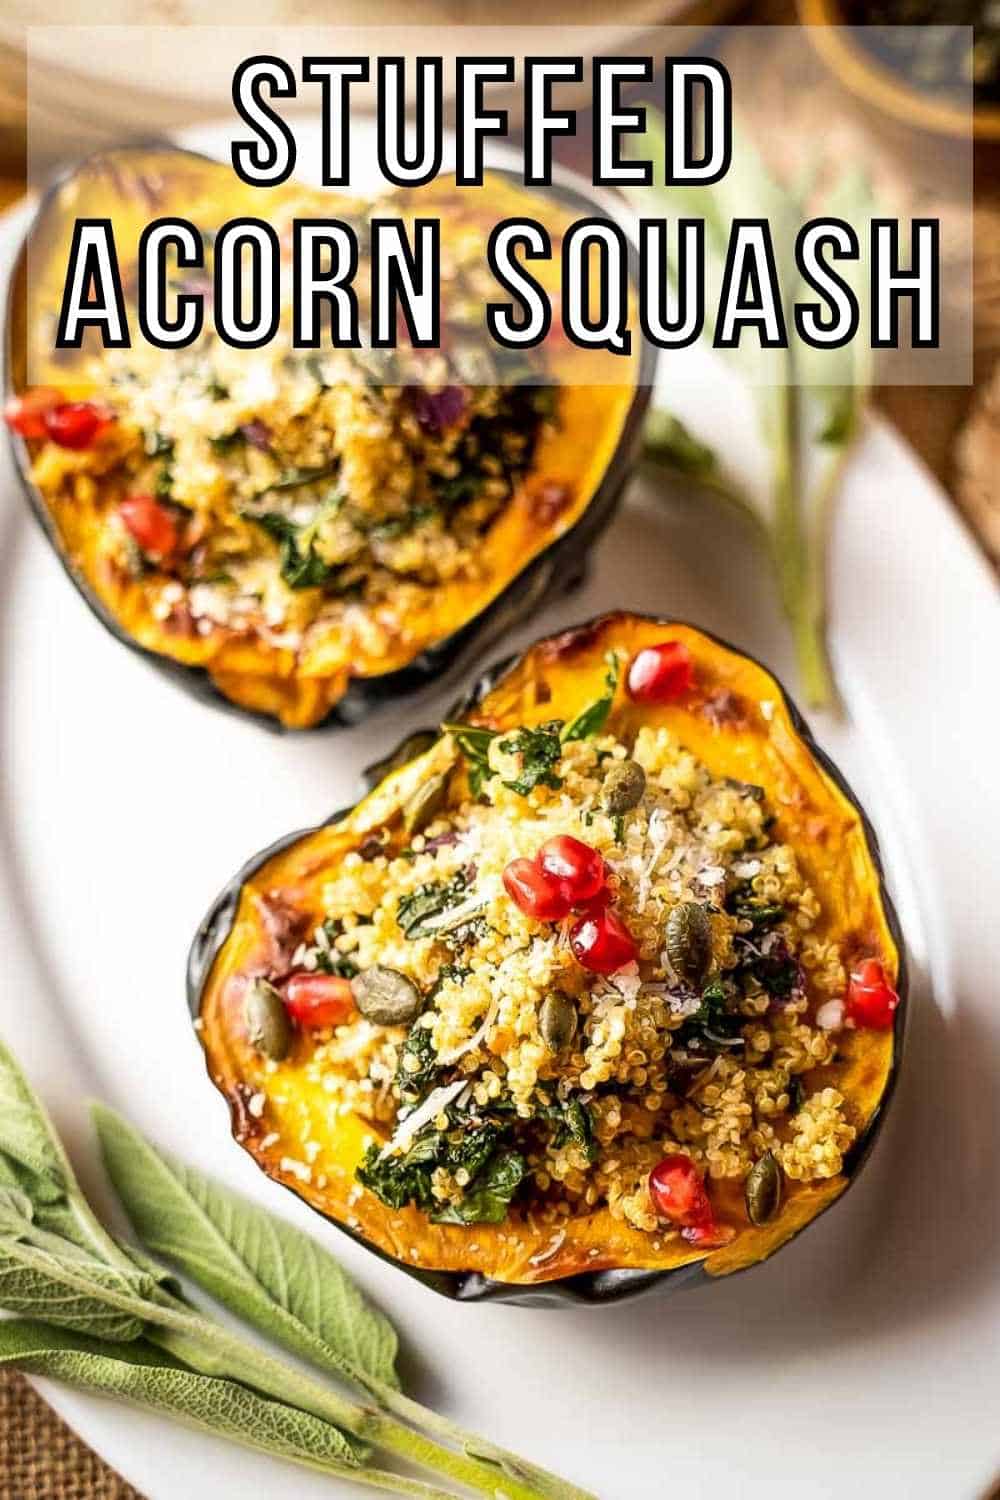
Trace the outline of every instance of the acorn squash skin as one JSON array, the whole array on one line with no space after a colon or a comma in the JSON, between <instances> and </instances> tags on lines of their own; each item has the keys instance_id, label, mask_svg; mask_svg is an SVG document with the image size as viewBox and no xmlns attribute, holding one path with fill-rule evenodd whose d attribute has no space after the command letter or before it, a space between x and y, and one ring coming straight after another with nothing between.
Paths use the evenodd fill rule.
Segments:
<instances>
[{"instance_id":1,"label":"acorn squash skin","mask_svg":"<svg viewBox=\"0 0 1000 1500\"><path fill-rule=\"evenodd\" d=\"M553 595L570 590L585 576L590 549L611 521L640 452L643 426L655 374L656 352L647 340L642 340L634 360L635 384L617 439L599 481L591 487L583 509L570 526L527 560L483 607L457 627L391 670L350 677L339 699L319 718L293 727L280 721L275 710L244 705L223 691L205 666L183 663L138 641L123 625L71 557L48 505L32 480L30 445L13 431L7 433L16 469L31 509L65 572L92 613L117 641L139 655L167 679L202 702L249 719L279 734L290 729L356 725L376 708L461 671ZM4 401L24 388L27 340L27 256L29 241L62 191L75 175L108 154L102 151L81 161L51 182L30 224L8 285L3 354ZM581 188L557 184L544 190L549 198L577 217L606 217L597 200ZM113 155L128 158L167 151L192 161L219 165L201 154L156 140L114 149ZM519 186L516 172L491 168L490 176L513 189ZM638 276L638 254L630 246L630 274L634 286ZM585 451L594 429L589 424L577 447Z\"/></svg>"},{"instance_id":2,"label":"acorn squash skin","mask_svg":"<svg viewBox=\"0 0 1000 1500\"><path fill-rule=\"evenodd\" d=\"M512 679L543 662L555 671L585 658L596 682L605 649L628 640L649 645L663 629L687 641L702 669L720 665L720 681L743 683L747 676L756 691L764 687L774 708L767 721L777 725L777 759L797 763L818 793L828 792L832 809L854 842L850 897L862 896L855 938L882 955L900 997L891 1031L850 1033L859 1060L853 1076L865 1116L838 1178L802 1185L770 1225L742 1230L733 1244L708 1254L680 1251L677 1263L665 1267L600 1264L588 1270L584 1259L552 1278L521 1261L529 1279L506 1280L481 1266L475 1269L431 1269L395 1254L344 1221L348 1211L325 1206L254 1150L254 1127L238 1084L220 1077L209 1009L220 986L217 965L239 919L245 889L260 871L322 830L316 829L283 838L248 861L211 906L190 949L187 978L189 1007L199 1029L210 1078L228 1100L233 1134L265 1171L361 1244L437 1292L460 1301L496 1301L522 1305L602 1304L654 1291L669 1292L751 1268L800 1233L851 1185L871 1151L896 1085L907 1018L907 969L900 924L886 887L876 833L842 775L823 752L783 688L760 663L715 636L678 621L642 615L612 613L548 639L491 667L451 711L449 720L472 718L506 728L495 707ZM431 729L407 737L399 748L365 772L363 802L331 816L323 830L348 817L436 737ZM760 731L739 726L717 724L713 734L751 737ZM563 708L556 693L544 700L545 716ZM576 669L570 670L569 688L586 702L588 686L572 687ZM640 718L644 711L634 705L629 711ZM422 1246L411 1238L407 1243L419 1252ZM387 1211L375 1203L375 1218Z\"/></svg>"}]
</instances>

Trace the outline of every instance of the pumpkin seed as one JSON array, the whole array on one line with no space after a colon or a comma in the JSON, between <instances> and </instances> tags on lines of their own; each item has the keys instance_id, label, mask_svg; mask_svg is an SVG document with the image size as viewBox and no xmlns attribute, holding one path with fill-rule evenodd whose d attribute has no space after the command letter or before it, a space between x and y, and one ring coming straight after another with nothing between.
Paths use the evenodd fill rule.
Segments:
<instances>
[{"instance_id":1,"label":"pumpkin seed","mask_svg":"<svg viewBox=\"0 0 1000 1500\"><path fill-rule=\"evenodd\" d=\"M626 759L612 765L605 779L601 793L601 804L607 812L614 816L622 815L637 806L645 791L646 777L643 768L635 761Z\"/></svg>"},{"instance_id":2,"label":"pumpkin seed","mask_svg":"<svg viewBox=\"0 0 1000 1500\"><path fill-rule=\"evenodd\" d=\"M769 1151L755 1162L746 1178L745 1189L745 1200L748 1217L753 1225L763 1225L772 1219L777 1212L780 1205L782 1190L781 1172L773 1153Z\"/></svg>"},{"instance_id":3,"label":"pumpkin seed","mask_svg":"<svg viewBox=\"0 0 1000 1500\"><path fill-rule=\"evenodd\" d=\"M423 830L433 819L443 806L446 794L448 777L446 773L436 773L421 785L405 804L402 817L403 827L406 833L411 836Z\"/></svg>"},{"instance_id":4,"label":"pumpkin seed","mask_svg":"<svg viewBox=\"0 0 1000 1500\"><path fill-rule=\"evenodd\" d=\"M577 1029L578 1019L576 1007L567 995L559 991L554 991L545 996L539 1011L539 1029L544 1042L551 1052L558 1053L564 1051L572 1041Z\"/></svg>"},{"instance_id":5,"label":"pumpkin seed","mask_svg":"<svg viewBox=\"0 0 1000 1500\"><path fill-rule=\"evenodd\" d=\"M244 1010L247 1033L252 1046L266 1057L275 1061L281 1061L289 1054L292 1038L292 1025L281 997L276 988L265 979L257 978L251 984L247 993Z\"/></svg>"},{"instance_id":6,"label":"pumpkin seed","mask_svg":"<svg viewBox=\"0 0 1000 1500\"><path fill-rule=\"evenodd\" d=\"M710 920L704 907L695 902L683 902L674 907L667 921L665 946L670 963L677 976L695 988L699 988L706 976L712 959L712 937Z\"/></svg>"},{"instance_id":7,"label":"pumpkin seed","mask_svg":"<svg viewBox=\"0 0 1000 1500\"><path fill-rule=\"evenodd\" d=\"M422 995L414 983L400 972L382 965L375 965L353 977L351 986L356 1005L363 1016L378 1025L409 1025L420 1013L423 1007Z\"/></svg>"}]
</instances>

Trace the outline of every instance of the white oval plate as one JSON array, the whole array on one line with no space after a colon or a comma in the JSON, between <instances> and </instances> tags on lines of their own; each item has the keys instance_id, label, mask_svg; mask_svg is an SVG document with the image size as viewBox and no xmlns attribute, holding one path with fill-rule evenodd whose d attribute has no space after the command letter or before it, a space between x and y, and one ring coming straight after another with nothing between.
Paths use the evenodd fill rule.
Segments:
<instances>
[{"instance_id":1,"label":"white oval plate","mask_svg":"<svg viewBox=\"0 0 1000 1500\"><path fill-rule=\"evenodd\" d=\"M332 1249L397 1322L407 1383L419 1397L613 1500L874 1496L972 1500L997 1473L1000 1372L997 1161L1000 1157L1000 1012L995 997L1000 962L998 604L995 581L938 488L886 425L870 423L845 476L831 548L832 642L848 713L814 726L867 805L881 837L915 972L908 1052L893 1112L863 1179L826 1218L769 1263L728 1283L594 1311L453 1305L367 1253L265 1180L229 1137L224 1105L208 1081L184 1002L186 945L209 901L249 853L352 798L360 769L411 727L435 721L455 689L439 689L381 712L359 729L280 738L188 699L115 642L83 608L27 511L8 466L2 491L2 810L0 860L6 963L0 1024L68 1137L86 1185L108 1205L84 1111L87 1096L104 1097L155 1139L303 1226ZM596 553L588 582L515 633L505 650L605 609L623 606L684 616L746 647L795 686L788 643L763 562L741 524L695 496L639 483ZM364 1493L44 1382L44 1393L84 1437L151 1500L225 1495L278 1500ZM743 474L761 469L749 397L726 373L687 355L663 373L671 404ZM23 226L23 214L1 225L7 260Z\"/></svg>"}]
</instances>

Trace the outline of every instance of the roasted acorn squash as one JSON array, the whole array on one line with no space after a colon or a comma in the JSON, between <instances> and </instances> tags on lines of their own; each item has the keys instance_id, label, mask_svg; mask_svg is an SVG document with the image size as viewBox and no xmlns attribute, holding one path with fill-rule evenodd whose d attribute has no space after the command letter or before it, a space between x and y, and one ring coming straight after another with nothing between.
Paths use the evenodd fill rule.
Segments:
<instances>
[{"instance_id":1,"label":"roasted acorn squash","mask_svg":"<svg viewBox=\"0 0 1000 1500\"><path fill-rule=\"evenodd\" d=\"M600 357L561 344L552 386L521 385L482 332L482 285L449 283L443 296L447 363L436 355L421 386L397 369L357 389L341 380L332 350L283 362L275 352L262 399L248 373L271 354L228 350L213 339L208 352L155 350L54 352L51 344L75 219L111 218L130 311L137 277L129 252L148 220L176 212L204 231L232 217L257 214L280 229L293 216L347 217L365 230L368 205L289 184L265 190L243 186L227 166L166 145L113 150L89 159L49 191L28 236L11 292L6 341L8 399L51 388L67 402L104 403L116 417L89 434L78 411L43 438L14 434L15 456L34 510L80 594L116 637L201 696L291 727L358 720L370 706L437 678L464 653L477 650L583 572L588 548L613 513L637 449L654 363L649 349L615 362L614 384L601 384ZM446 256L465 277L485 276L485 231L502 216L536 212L538 200L499 171L481 189L457 188L447 179L393 200L398 212L440 215ZM599 210L584 193L551 188L551 228ZM198 272L183 289L205 292L210 281ZM557 260L538 275L557 288Z\"/></svg>"},{"instance_id":2,"label":"roasted acorn squash","mask_svg":"<svg viewBox=\"0 0 1000 1500\"><path fill-rule=\"evenodd\" d=\"M544 641L487 674L452 716L479 728L481 740L454 732L413 736L368 775L369 793L353 808L312 832L293 835L251 860L212 907L194 942L189 965L189 998L211 1079L229 1103L234 1136L265 1171L359 1240L447 1295L465 1299L495 1298L512 1301L608 1300L656 1285L671 1288L697 1277L725 1276L764 1260L836 1200L851 1183L874 1140L895 1082L903 1036L906 978L899 927L885 887L875 836L856 800L774 678L759 663L689 624L614 613ZM525 816L570 825L573 788L589 788L582 825L604 849L627 920L636 926L644 900L659 901L656 875L648 896L624 895L630 850L640 848L647 886L671 816L721 853L707 858L730 861L728 873L703 868L694 880L720 881L704 904L680 902L672 908L665 939L672 961L646 947L641 965L669 980L646 988L686 1017L670 1035L671 1072L656 1124L656 1137L701 1141L703 1162L720 1161L720 1175L709 1179L713 1220L707 1233L677 1226L707 1221L679 1213L664 1221L654 1198L655 1229L634 1226L651 1209L645 1177L629 1207L633 1220L579 1194L554 1222L533 1200L483 1222L433 1221L442 1205L391 1207L355 1179L360 1164L382 1161L378 1149L392 1130L337 1104L330 1038L346 1057L367 1023L348 1017L341 1031L311 1030L307 1011L291 1009L305 1023L290 1027L281 1013L282 1036L271 1061L259 1052L260 1036L248 1033L248 995L264 975L289 992L281 976L302 970L309 933L324 920L337 880L380 881L396 856L414 862L454 840L438 790L429 818L412 816L442 775L449 777L451 807L465 804L481 743L498 744L505 771L479 759L477 769L496 785L510 770L511 740L498 740L497 731L551 734L561 720L562 760L543 757L535 763L535 792L525 787L525 755L508 791L482 792L475 808L457 819L463 841L490 798L500 799L507 825L520 817L514 797L525 796ZM760 1083L745 1151L726 1164L726 1121L720 1138L701 1138L685 1120L693 1059L705 1108L718 1110L723 1088L708 1094L713 1070L737 1098L746 1075ZM797 1165L800 1146L808 1161L821 1134L816 1113L835 1101L839 1140L830 1161L812 1181ZM710 916L712 948L694 954L676 951L678 908L693 906ZM572 967L554 921L559 911L525 928L564 968ZM702 1036L698 1028L710 992L716 999L728 988L745 1008L735 1020L720 1010ZM582 1081L607 1133L607 1096L618 1075ZM782 880L795 893L792 925L771 927L790 913L770 906ZM688 997L688 984L704 982L711 953L729 952L701 999ZM732 841L718 820L735 806L752 836ZM463 893L482 879L490 847L479 842L479 872L459 862ZM576 989L585 995L621 981L580 970ZM603 807L635 807L635 826L627 813L609 841ZM323 970L350 974L355 965L340 966L359 933L342 938L336 964L320 963ZM378 913L376 895L361 923L379 923L383 942L394 923ZM842 994L860 982L856 1025L844 1011ZM404 979L402 993L390 997L412 1020L412 985ZM723 1060L727 1046L740 1048L747 1074ZM414 839L413 827L446 828L429 840ZM799 927L811 930L801 950L788 947ZM584 998L580 1008L593 1043L593 1012ZM622 757L621 745L646 767L643 774ZM659 818L659 845L648 845L654 815ZM653 675L632 669L641 651ZM505 1043L490 1034L491 1051L501 1057ZM641 985L632 963L632 1004ZM572 1014L557 1047L573 1034ZM459 971L459 989L469 984L467 967ZM757 1025L772 1029L773 1037L754 1035ZM656 1065L649 1061L648 1087L653 1088ZM672 864L691 855L684 843ZM795 998L788 1021L776 1019ZM445 1177L445 1194L454 1194L454 1179ZM821 1001L828 1008L826 1022L817 1019ZM494 823L490 841L506 836ZM546 1110L561 1096L549 1092ZM414 894L426 903L427 885ZM456 916L475 921L463 906ZM402 903L395 918L404 927Z\"/></svg>"}]
</instances>

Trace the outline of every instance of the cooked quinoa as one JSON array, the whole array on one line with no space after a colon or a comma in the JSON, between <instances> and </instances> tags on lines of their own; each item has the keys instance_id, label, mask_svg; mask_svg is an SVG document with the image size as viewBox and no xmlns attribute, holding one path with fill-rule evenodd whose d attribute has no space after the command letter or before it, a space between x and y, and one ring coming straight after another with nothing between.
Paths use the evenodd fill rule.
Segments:
<instances>
[{"instance_id":1,"label":"cooked quinoa","mask_svg":"<svg viewBox=\"0 0 1000 1500\"><path fill-rule=\"evenodd\" d=\"M771 813L760 787L717 778L666 728L641 727L627 743L608 731L573 739L557 724L455 740L455 765L442 807L414 835L394 826L342 859L323 886L324 919L292 955L295 971L357 978L379 966L419 997L419 1015L407 1026L380 1025L356 1012L342 1024L319 1030L305 1070L328 1094L331 1109L370 1121L373 1135L353 1196L372 1192L395 1209L413 1202L437 1223L497 1222L513 1211L552 1221L605 1205L615 1218L660 1240L678 1232L656 1211L649 1174L666 1156L684 1155L704 1178L709 1193L742 1185L756 1163L769 1156L785 1178L805 1184L839 1175L857 1130L836 1081L837 1045L847 976L839 947L815 934L821 909L789 846L771 839ZM519 908L505 886L504 873L514 860L533 860L550 839L569 835L604 859L606 900L631 935L637 956L615 972L599 975L580 962L569 940L579 909L556 921L540 921ZM673 912L698 907L709 939L697 978L667 940ZM624 764L641 766L645 785L635 805L622 814L605 810L608 785ZM565 1045L554 1050L546 1003L574 1028Z\"/></svg>"}]
</instances>

